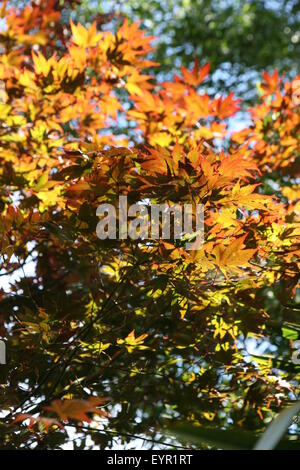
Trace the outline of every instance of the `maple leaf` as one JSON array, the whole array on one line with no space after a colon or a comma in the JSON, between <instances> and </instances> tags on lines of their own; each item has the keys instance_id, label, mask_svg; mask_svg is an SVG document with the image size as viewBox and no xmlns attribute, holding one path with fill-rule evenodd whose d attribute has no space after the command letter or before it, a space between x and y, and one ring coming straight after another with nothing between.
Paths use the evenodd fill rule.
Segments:
<instances>
[{"instance_id":1,"label":"maple leaf","mask_svg":"<svg viewBox=\"0 0 300 470\"><path fill-rule=\"evenodd\" d=\"M196 60L195 59L193 68L191 72L187 69L185 67L181 67L181 71L183 76L184 81L188 84L195 87L202 83L208 74L210 69L210 63L206 64L202 67L200 67L198 61Z\"/></svg>"},{"instance_id":2,"label":"maple leaf","mask_svg":"<svg viewBox=\"0 0 300 470\"><path fill-rule=\"evenodd\" d=\"M129 353L133 352L136 349L144 350L145 349L149 349L148 347L143 345L144 339L147 338L148 334L143 334L137 337L135 337L135 330L132 330L129 334L125 339L119 339L117 340L117 344L125 346Z\"/></svg>"},{"instance_id":3,"label":"maple leaf","mask_svg":"<svg viewBox=\"0 0 300 470\"><path fill-rule=\"evenodd\" d=\"M61 185L58 185L50 189L46 189L42 188L42 190L38 192L38 197L41 202L40 205L41 210L43 210L50 206L51 206L55 205L59 203L62 204L64 199L62 195L62 189L63 189Z\"/></svg>"},{"instance_id":4,"label":"maple leaf","mask_svg":"<svg viewBox=\"0 0 300 470\"><path fill-rule=\"evenodd\" d=\"M265 94L261 97L264 97L273 94L277 89L280 84L279 76L277 71L275 68L272 75L268 74L265 70L263 73L264 82L260 85L263 90L265 90Z\"/></svg>"},{"instance_id":5,"label":"maple leaf","mask_svg":"<svg viewBox=\"0 0 300 470\"><path fill-rule=\"evenodd\" d=\"M202 248L203 249L192 251L188 254L196 263L197 269L198 269L202 272L206 273L207 271L212 270L216 267L213 261L209 259L204 249Z\"/></svg>"},{"instance_id":6,"label":"maple leaf","mask_svg":"<svg viewBox=\"0 0 300 470\"><path fill-rule=\"evenodd\" d=\"M83 48L92 47L96 46L99 40L101 39L102 35L97 33L96 21L95 20L88 30L84 26L79 23L76 26L71 19L70 21L73 38L73 42L78 46Z\"/></svg>"},{"instance_id":7,"label":"maple leaf","mask_svg":"<svg viewBox=\"0 0 300 470\"><path fill-rule=\"evenodd\" d=\"M229 176L238 175L239 179L251 176L254 171L259 171L256 163L246 158L243 158L240 154L227 156L223 152L220 156L220 165L218 169L219 173L223 176Z\"/></svg>"},{"instance_id":8,"label":"maple leaf","mask_svg":"<svg viewBox=\"0 0 300 470\"><path fill-rule=\"evenodd\" d=\"M80 422L84 421L87 422L91 422L91 417L88 415L96 415L104 417L108 417L107 412L99 408L99 406L107 402L108 399L106 398L89 397L88 400L71 399L59 400L53 400L49 406L45 406L45 410L49 411L55 414L63 421L65 421L69 419L73 419Z\"/></svg>"},{"instance_id":9,"label":"maple leaf","mask_svg":"<svg viewBox=\"0 0 300 470\"><path fill-rule=\"evenodd\" d=\"M239 267L243 267L250 266L249 261L257 251L257 249L244 249L244 243L245 237L241 237L236 239L232 241L230 245L226 246L220 244L215 246L211 254L215 257L215 263L223 273L225 276L227 271L233 270L236 271L240 271Z\"/></svg>"},{"instance_id":10,"label":"maple leaf","mask_svg":"<svg viewBox=\"0 0 300 470\"><path fill-rule=\"evenodd\" d=\"M55 53L48 61L41 53L37 53L37 54L33 52L32 55L35 71L38 74L40 74L46 77L49 73L52 66L54 65L55 61Z\"/></svg>"},{"instance_id":11,"label":"maple leaf","mask_svg":"<svg viewBox=\"0 0 300 470\"><path fill-rule=\"evenodd\" d=\"M266 195L255 193L254 192L258 184L241 186L238 181L233 188L231 194L227 195L219 201L222 204L231 205L239 207L244 207L248 209L257 210L262 209L266 209L267 204L273 204L273 201L271 197Z\"/></svg>"},{"instance_id":12,"label":"maple leaf","mask_svg":"<svg viewBox=\"0 0 300 470\"><path fill-rule=\"evenodd\" d=\"M221 119L227 118L233 115L240 109L239 105L240 101L239 99L234 99L234 95L232 91L226 98L220 97L213 101L212 105L216 116L217 116Z\"/></svg>"},{"instance_id":13,"label":"maple leaf","mask_svg":"<svg viewBox=\"0 0 300 470\"><path fill-rule=\"evenodd\" d=\"M125 88L130 92L128 93L134 94L139 96L143 96L144 91L148 88L148 90L152 86L148 83L148 79L152 77L148 75L141 75L138 71L133 69L128 77L127 76Z\"/></svg>"}]
</instances>

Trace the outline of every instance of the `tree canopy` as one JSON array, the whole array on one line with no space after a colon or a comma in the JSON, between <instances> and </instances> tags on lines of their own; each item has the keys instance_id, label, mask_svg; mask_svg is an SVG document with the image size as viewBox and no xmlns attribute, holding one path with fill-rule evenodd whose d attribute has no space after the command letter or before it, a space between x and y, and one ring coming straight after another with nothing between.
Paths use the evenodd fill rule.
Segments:
<instances>
[{"instance_id":1,"label":"tree canopy","mask_svg":"<svg viewBox=\"0 0 300 470\"><path fill-rule=\"evenodd\" d=\"M92 444L104 448L112 447L116 439L127 444L139 437L151 446L194 446L175 431L180 424L191 425L210 436L221 428L238 433L249 432L254 440L277 413L299 396L299 365L292 360L293 340L298 338L300 327L299 317L299 144L300 122L299 76L289 81L276 71L263 73L260 101L250 109L251 125L233 133L229 126L242 104L233 94L209 95L205 87L210 65L195 62L191 68L180 67L172 77L163 81L153 75L153 38L136 23L124 20L116 32L109 28L111 18L99 16L87 25L69 19L64 10L76 8L77 2L43 2L34 2L21 10L4 3L0 12L5 26L1 31L0 178L1 279L7 279L0 291L0 334L7 344L7 365L0 365L1 393L0 446L5 449L56 449L71 441L67 431L74 429L83 449ZM203 246L186 251L184 239L98 240L96 207L105 202L117 207L119 195L126 195L131 205L145 200L147 204L203 204L205 213L205 234ZM299 449L299 440L285 437L285 446ZM200 447L210 446L203 437Z\"/></svg>"}]
</instances>

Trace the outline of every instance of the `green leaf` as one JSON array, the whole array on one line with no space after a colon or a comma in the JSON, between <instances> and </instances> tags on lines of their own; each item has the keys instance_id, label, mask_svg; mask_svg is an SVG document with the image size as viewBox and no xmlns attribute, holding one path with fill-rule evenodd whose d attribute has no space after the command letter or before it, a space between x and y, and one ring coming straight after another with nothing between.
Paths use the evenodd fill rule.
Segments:
<instances>
[{"instance_id":1,"label":"green leaf","mask_svg":"<svg viewBox=\"0 0 300 470\"><path fill-rule=\"evenodd\" d=\"M46 172L39 177L35 186L33 187L34 191L38 191L44 187L47 184L48 180L48 173Z\"/></svg>"},{"instance_id":2,"label":"green leaf","mask_svg":"<svg viewBox=\"0 0 300 470\"><path fill-rule=\"evenodd\" d=\"M278 416L269 426L263 435L259 440L255 446L253 450L270 450L274 449L285 433L292 422L295 415L297 415L300 411L300 402L296 402L293 406L286 409L281 412Z\"/></svg>"},{"instance_id":3,"label":"green leaf","mask_svg":"<svg viewBox=\"0 0 300 470\"><path fill-rule=\"evenodd\" d=\"M298 332L290 328L284 327L282 327L282 331L283 337L287 338L288 339L296 340L298 337Z\"/></svg>"},{"instance_id":4,"label":"green leaf","mask_svg":"<svg viewBox=\"0 0 300 470\"><path fill-rule=\"evenodd\" d=\"M252 450L257 440L257 434L251 432L238 429L228 429L224 430L215 428L206 428L184 423L179 423L168 426L167 430L174 436L174 435L188 443L191 443L200 447L204 445L209 445L216 448L226 450ZM300 450L300 446L299 441L283 440L279 443L280 437L275 444L276 449L289 450Z\"/></svg>"},{"instance_id":5,"label":"green leaf","mask_svg":"<svg viewBox=\"0 0 300 470\"><path fill-rule=\"evenodd\" d=\"M205 428L183 423L173 425L168 428L170 432L179 438L192 443L201 445L206 444L222 449L229 450L242 450L251 449L256 441L256 437L254 434L247 432L242 432L238 430L224 430L213 428Z\"/></svg>"}]
</instances>

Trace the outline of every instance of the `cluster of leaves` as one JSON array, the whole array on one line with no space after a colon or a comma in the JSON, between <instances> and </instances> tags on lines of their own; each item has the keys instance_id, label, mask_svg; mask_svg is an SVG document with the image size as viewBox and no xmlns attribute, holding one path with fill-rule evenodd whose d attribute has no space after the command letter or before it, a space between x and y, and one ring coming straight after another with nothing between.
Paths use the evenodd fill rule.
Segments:
<instances>
[{"instance_id":1,"label":"cluster of leaves","mask_svg":"<svg viewBox=\"0 0 300 470\"><path fill-rule=\"evenodd\" d=\"M195 56L210 62L213 73L206 86L211 85L216 91L232 90L245 99L253 99L256 95L256 84L262 71L276 67L282 72L295 75L300 51L300 7L299 0L251 0L247 1L237 0L167 0L163 2L156 0L142 2L138 0L100 1L91 2L84 0L76 10L80 19L87 19L94 11L113 12L118 13L116 20L123 16L140 20L145 28L157 38L157 47L153 55L155 60L161 63L159 73L168 73L179 65L190 66Z\"/></svg>"},{"instance_id":2,"label":"cluster of leaves","mask_svg":"<svg viewBox=\"0 0 300 470\"><path fill-rule=\"evenodd\" d=\"M192 71L183 67L173 80L160 83L143 70L155 65L145 57L152 51L151 40L135 23L124 22L116 33L102 30L99 17L90 25L64 21L59 1L39 2L18 10L3 5L1 14L6 26L1 35L0 79L3 83L0 126L0 198L1 263L0 280L9 277L10 285L0 290L0 334L7 340L8 364L1 367L1 404L0 439L2 448L58 448L69 440L64 424L75 427L84 448L88 436L102 448L112 446L115 438L125 443L139 436L153 444L167 444L161 430L169 427L169 421L187 421L196 425L261 431L268 420L299 393L299 367L290 361L289 337L297 338L300 327L296 314L299 271L299 193L296 176L299 171L299 100L296 80L283 84L276 72L272 75L265 74L260 105L252 109L253 124L247 129L230 135L227 122L239 110L239 102L233 95L212 97L200 89L210 69L195 62ZM184 240L99 240L96 235L97 205L107 202L117 206L120 195L126 195L130 204L146 201L153 203L203 204L205 209L205 239L202 247L186 252ZM272 346L276 353L269 357L251 357L246 348L249 338ZM129 123L120 129L120 121Z\"/></svg>"}]
</instances>

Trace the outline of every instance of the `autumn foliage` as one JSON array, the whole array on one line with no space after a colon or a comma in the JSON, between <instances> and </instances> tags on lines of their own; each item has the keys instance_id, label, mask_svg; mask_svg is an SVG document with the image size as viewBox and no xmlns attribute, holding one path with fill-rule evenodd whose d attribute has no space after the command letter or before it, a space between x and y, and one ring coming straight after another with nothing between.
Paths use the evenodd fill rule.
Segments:
<instances>
[{"instance_id":1,"label":"autumn foliage","mask_svg":"<svg viewBox=\"0 0 300 470\"><path fill-rule=\"evenodd\" d=\"M230 427L258 432L264 430L265 422L299 394L299 367L291 362L291 343L298 335L300 233L299 148L300 118L296 79L290 83L276 73L263 75L259 103L251 109L251 126L232 133L230 122L243 104L233 96L211 96L204 88L210 65L200 65L196 59L193 69L182 68L171 81L160 82L147 70L160 65L151 62L152 40L137 24L126 20L115 33L103 28L100 16L89 26L65 18L57 1L33 2L22 11L2 4L1 15L6 27L1 31L0 78L2 82L0 112L0 227L1 279L8 275L10 284L0 289L0 334L7 342L8 363L0 368L2 416L0 426L0 445L4 448L57 448L69 440L65 425L72 426L93 441L102 448L112 446L114 436L126 442L138 435L163 444L174 422L186 422L210 428ZM96 233L96 207L105 201L117 206L119 195L127 195L131 204L141 201L205 204L205 240L202 248L186 252L184 241L98 240ZM246 350L249 339L269 348L263 358Z\"/></svg>"}]
</instances>

